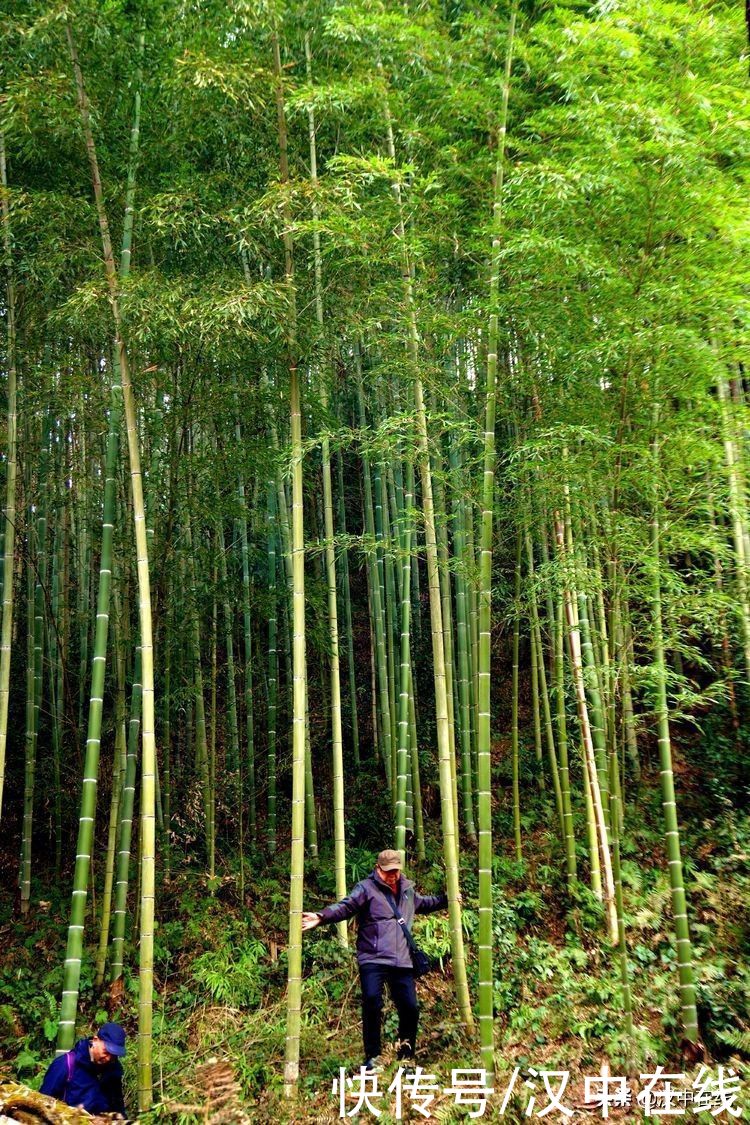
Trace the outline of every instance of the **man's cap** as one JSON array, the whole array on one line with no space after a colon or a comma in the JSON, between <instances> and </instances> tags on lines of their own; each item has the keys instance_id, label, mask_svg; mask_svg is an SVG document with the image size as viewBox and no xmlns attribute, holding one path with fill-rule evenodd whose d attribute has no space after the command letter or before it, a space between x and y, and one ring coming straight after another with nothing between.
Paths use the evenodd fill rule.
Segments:
<instances>
[{"instance_id":1,"label":"man's cap","mask_svg":"<svg viewBox=\"0 0 750 1125\"><path fill-rule=\"evenodd\" d=\"M118 1023L108 1022L100 1026L97 1034L99 1039L103 1042L108 1052L113 1056L124 1057L126 1053L125 1041L126 1037L124 1029Z\"/></svg>"},{"instance_id":2,"label":"man's cap","mask_svg":"<svg viewBox=\"0 0 750 1125\"><path fill-rule=\"evenodd\" d=\"M381 870L385 871L396 870L401 870L402 864L399 852L393 849L385 849L378 854L377 863Z\"/></svg>"}]
</instances>

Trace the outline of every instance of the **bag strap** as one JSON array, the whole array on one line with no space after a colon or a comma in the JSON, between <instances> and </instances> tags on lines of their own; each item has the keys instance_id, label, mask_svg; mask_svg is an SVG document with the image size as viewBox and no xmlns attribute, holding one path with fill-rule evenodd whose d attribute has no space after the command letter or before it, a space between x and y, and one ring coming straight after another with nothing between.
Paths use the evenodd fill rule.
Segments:
<instances>
[{"instance_id":1,"label":"bag strap","mask_svg":"<svg viewBox=\"0 0 750 1125\"><path fill-rule=\"evenodd\" d=\"M408 926L405 920L398 910L394 899L390 891L382 890L373 878L374 885L377 886L389 904L395 918L402 928L410 951L414 952L415 944L414 939Z\"/></svg>"},{"instance_id":2,"label":"bag strap","mask_svg":"<svg viewBox=\"0 0 750 1125\"><path fill-rule=\"evenodd\" d=\"M71 1081L75 1065L75 1054L74 1049L67 1051L65 1058L66 1058L66 1065L67 1073L64 1090L65 1090Z\"/></svg>"}]
</instances>

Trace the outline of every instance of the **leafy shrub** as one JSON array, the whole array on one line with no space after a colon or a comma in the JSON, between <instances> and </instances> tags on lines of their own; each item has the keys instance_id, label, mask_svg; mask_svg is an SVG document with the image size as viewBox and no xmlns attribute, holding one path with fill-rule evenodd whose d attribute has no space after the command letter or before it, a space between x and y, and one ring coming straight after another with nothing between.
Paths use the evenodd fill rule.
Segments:
<instances>
[{"instance_id":1,"label":"leafy shrub","mask_svg":"<svg viewBox=\"0 0 750 1125\"><path fill-rule=\"evenodd\" d=\"M268 954L265 945L256 939L249 938L241 945L224 944L219 949L209 951L197 957L192 966L192 979L209 993L214 1000L231 1007L253 1007L260 1003L266 982L267 969L264 961Z\"/></svg>"},{"instance_id":2,"label":"leafy shrub","mask_svg":"<svg viewBox=\"0 0 750 1125\"><path fill-rule=\"evenodd\" d=\"M426 917L419 917L415 920L414 931L414 936L417 943L429 956L439 960L441 968L443 967L444 959L450 955L451 945L450 923L446 914L434 914Z\"/></svg>"}]
</instances>

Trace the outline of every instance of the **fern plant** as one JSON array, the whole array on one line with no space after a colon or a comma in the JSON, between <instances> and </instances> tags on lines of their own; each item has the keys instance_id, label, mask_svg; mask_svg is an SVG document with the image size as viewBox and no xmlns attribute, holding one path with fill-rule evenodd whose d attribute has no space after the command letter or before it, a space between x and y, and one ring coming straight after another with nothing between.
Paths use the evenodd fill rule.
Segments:
<instances>
[{"instance_id":1,"label":"fern plant","mask_svg":"<svg viewBox=\"0 0 750 1125\"><path fill-rule=\"evenodd\" d=\"M747 1058L750 1058L750 1029L724 1029L717 1032L717 1039Z\"/></svg>"},{"instance_id":2,"label":"fern plant","mask_svg":"<svg viewBox=\"0 0 750 1125\"><path fill-rule=\"evenodd\" d=\"M230 1007L251 1007L259 1004L266 984L267 967L264 962L267 956L266 946L257 939L249 938L240 946L223 945L219 949L206 952L196 959L192 968L193 979L217 1002Z\"/></svg>"}]
</instances>

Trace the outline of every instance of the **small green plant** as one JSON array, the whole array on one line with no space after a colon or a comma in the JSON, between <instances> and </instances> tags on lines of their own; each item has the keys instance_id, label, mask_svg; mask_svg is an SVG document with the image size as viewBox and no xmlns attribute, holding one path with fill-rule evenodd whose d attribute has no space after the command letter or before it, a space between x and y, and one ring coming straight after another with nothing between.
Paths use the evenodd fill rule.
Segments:
<instances>
[{"instance_id":1,"label":"small green plant","mask_svg":"<svg viewBox=\"0 0 750 1125\"><path fill-rule=\"evenodd\" d=\"M450 953L451 947L450 926L448 917L444 915L435 914L427 917L417 919L414 928L414 936L417 944L430 956L438 960L442 969L444 960Z\"/></svg>"},{"instance_id":2,"label":"small green plant","mask_svg":"<svg viewBox=\"0 0 750 1125\"><path fill-rule=\"evenodd\" d=\"M206 990L215 1001L235 1008L256 1006L260 1003L266 978L266 966L264 962L267 955L266 946L261 942L252 938L237 946L226 944L215 950L208 951L197 958L192 967L192 978L200 986Z\"/></svg>"}]
</instances>

